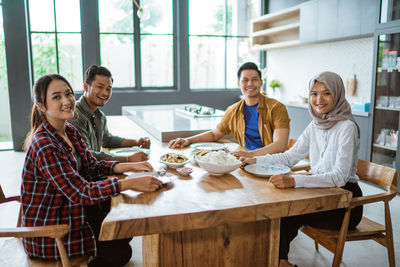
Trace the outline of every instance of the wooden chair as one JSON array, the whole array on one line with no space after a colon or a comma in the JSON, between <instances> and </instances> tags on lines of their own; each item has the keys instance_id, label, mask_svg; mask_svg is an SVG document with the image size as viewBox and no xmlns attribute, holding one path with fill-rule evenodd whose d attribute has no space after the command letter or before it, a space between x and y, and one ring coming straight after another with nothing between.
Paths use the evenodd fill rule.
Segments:
<instances>
[{"instance_id":1,"label":"wooden chair","mask_svg":"<svg viewBox=\"0 0 400 267\"><path fill-rule=\"evenodd\" d=\"M290 149L297 141L298 140L294 139L290 138L288 144L288 149Z\"/></svg>"},{"instance_id":2,"label":"wooden chair","mask_svg":"<svg viewBox=\"0 0 400 267\"><path fill-rule=\"evenodd\" d=\"M362 160L358 160L357 174L361 180L374 184L386 191L384 192L371 195L353 198L350 205L346 210L340 230L332 230L320 229L309 226L305 226L300 230L315 241L315 246L318 251L318 244L320 244L334 254L332 266L340 266L341 261L344 248L345 241L350 241L367 240L371 239L386 247L388 251L389 267L395 267L395 261L392 226L389 205L389 201L396 196L397 184L397 172L395 169ZM360 223L355 230L348 230L349 219L351 210L358 206L372 203L384 201L385 225L377 223L365 217L363 217Z\"/></svg>"},{"instance_id":3,"label":"wooden chair","mask_svg":"<svg viewBox=\"0 0 400 267\"><path fill-rule=\"evenodd\" d=\"M291 168L292 173L293 172L304 171L310 171L311 167L310 168L310 163L304 160L303 160ZM288 145L288 149L289 149L298 141L295 139L289 139ZM309 156L307 156L306 159L309 160Z\"/></svg>"},{"instance_id":4,"label":"wooden chair","mask_svg":"<svg viewBox=\"0 0 400 267\"><path fill-rule=\"evenodd\" d=\"M17 227L11 228L0 228L0 237L14 237L18 238L27 237L50 237L56 239L57 245L61 258L62 266L67 267L78 265L82 265L82 259L84 262L85 258L75 258L72 262L68 257L63 242L61 238L68 233L70 228L69 225L64 224L60 225L45 226L39 227L20 227L20 216L18 216ZM13 246L6 251L11 251L13 256L12 257L16 259L22 257L28 258L23 250L20 240L16 240L19 242L10 242L6 244ZM29 266L60 266L60 261L46 261L27 259L26 261ZM12 202L20 201L20 196L16 196L6 197L0 185L0 206L6 205ZM21 262L15 261L14 264L18 263L20 267ZM3 214L0 216L9 216L9 214ZM3 254L6 249L2 248ZM15 206L13 206L13 210L15 211Z\"/></svg>"}]
</instances>

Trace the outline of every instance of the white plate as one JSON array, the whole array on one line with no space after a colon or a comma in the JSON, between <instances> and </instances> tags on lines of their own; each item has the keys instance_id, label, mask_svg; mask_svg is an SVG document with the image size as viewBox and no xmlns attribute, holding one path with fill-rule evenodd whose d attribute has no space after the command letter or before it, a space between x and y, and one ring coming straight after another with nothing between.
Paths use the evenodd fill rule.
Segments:
<instances>
[{"instance_id":1,"label":"white plate","mask_svg":"<svg viewBox=\"0 0 400 267\"><path fill-rule=\"evenodd\" d=\"M218 143L214 142L204 142L200 143L194 143L190 145L190 148L194 149L203 150L217 150L224 149L226 147L225 144Z\"/></svg>"},{"instance_id":2,"label":"white plate","mask_svg":"<svg viewBox=\"0 0 400 267\"><path fill-rule=\"evenodd\" d=\"M151 153L150 152L150 150L148 149L137 147L125 147L121 148L111 149L109 153L114 156L129 156L133 154L134 153L142 151L143 152L147 154Z\"/></svg>"},{"instance_id":3,"label":"white plate","mask_svg":"<svg viewBox=\"0 0 400 267\"><path fill-rule=\"evenodd\" d=\"M277 174L285 174L290 172L290 168L284 165L280 164L262 165L252 164L250 165L246 165L244 169L250 173L260 176L267 177Z\"/></svg>"}]
</instances>

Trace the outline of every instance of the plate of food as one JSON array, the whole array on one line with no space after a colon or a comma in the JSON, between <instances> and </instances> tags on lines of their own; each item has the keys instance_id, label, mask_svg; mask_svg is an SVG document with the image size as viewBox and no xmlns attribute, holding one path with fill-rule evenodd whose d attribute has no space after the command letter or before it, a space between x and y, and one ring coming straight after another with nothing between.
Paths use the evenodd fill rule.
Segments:
<instances>
[{"instance_id":1,"label":"plate of food","mask_svg":"<svg viewBox=\"0 0 400 267\"><path fill-rule=\"evenodd\" d=\"M136 146L132 146L134 147L125 147L113 149L108 152L113 156L129 156L137 152L143 152L147 154L148 155L150 154L150 150L145 148L143 148Z\"/></svg>"},{"instance_id":2,"label":"plate of food","mask_svg":"<svg viewBox=\"0 0 400 267\"><path fill-rule=\"evenodd\" d=\"M183 166L191 160L187 157L181 154L177 153L167 153L163 155L162 155L159 160L162 163L166 164L168 167L173 168L175 169Z\"/></svg>"},{"instance_id":3,"label":"plate of food","mask_svg":"<svg viewBox=\"0 0 400 267\"><path fill-rule=\"evenodd\" d=\"M218 143L214 142L203 142L199 143L194 143L190 145L190 148L197 150L206 150L210 151L221 150L226 148L225 144Z\"/></svg>"},{"instance_id":4,"label":"plate of food","mask_svg":"<svg viewBox=\"0 0 400 267\"><path fill-rule=\"evenodd\" d=\"M246 171L255 175L265 177L269 177L276 174L286 174L290 172L290 168L284 165L280 164L261 165L253 164L249 164L251 165L246 165L244 168Z\"/></svg>"}]
</instances>

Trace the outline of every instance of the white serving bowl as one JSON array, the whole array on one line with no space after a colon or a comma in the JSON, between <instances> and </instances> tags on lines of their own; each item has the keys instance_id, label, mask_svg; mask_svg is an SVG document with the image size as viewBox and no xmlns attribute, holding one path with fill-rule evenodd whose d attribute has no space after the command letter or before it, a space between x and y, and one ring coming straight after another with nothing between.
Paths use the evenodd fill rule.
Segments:
<instances>
[{"instance_id":1,"label":"white serving bowl","mask_svg":"<svg viewBox=\"0 0 400 267\"><path fill-rule=\"evenodd\" d=\"M178 163L172 163L165 161L161 159L161 158L166 154L162 155L159 159L160 162L166 165L167 165L167 167L174 169L176 169L180 167L184 167L183 166L191 161L191 160L189 157L186 161Z\"/></svg>"},{"instance_id":2,"label":"white serving bowl","mask_svg":"<svg viewBox=\"0 0 400 267\"><path fill-rule=\"evenodd\" d=\"M197 163L205 170L210 174L216 176L220 176L224 174L229 173L235 170L241 166L241 162L238 163L233 165L219 165L211 163L204 162L198 159L197 158Z\"/></svg>"}]
</instances>

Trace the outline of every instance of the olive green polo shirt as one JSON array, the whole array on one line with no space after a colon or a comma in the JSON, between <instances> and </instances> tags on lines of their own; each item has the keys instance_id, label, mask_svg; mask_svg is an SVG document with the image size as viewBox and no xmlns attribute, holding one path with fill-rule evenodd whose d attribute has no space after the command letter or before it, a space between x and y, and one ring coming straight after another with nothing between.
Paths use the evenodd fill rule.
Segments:
<instances>
[{"instance_id":1,"label":"olive green polo shirt","mask_svg":"<svg viewBox=\"0 0 400 267\"><path fill-rule=\"evenodd\" d=\"M72 125L77 128L88 148L95 157L99 160L110 160L111 155L101 152L103 146L108 148L119 147L121 142L123 138L116 136L112 135L109 131L107 127L107 123L106 116L103 112L98 109L94 112L92 112L88 105L86 100L83 95L82 95L78 101L77 99L75 111L73 119L69 120Z\"/></svg>"},{"instance_id":2,"label":"olive green polo shirt","mask_svg":"<svg viewBox=\"0 0 400 267\"><path fill-rule=\"evenodd\" d=\"M259 114L259 121L258 125L260 136L264 146L271 144L273 141L273 134L275 129L284 128L290 128L290 119L285 105L274 99L269 98L261 94L257 110ZM245 147L245 128L244 107L245 101L244 99L228 107L225 113L217 127L219 131L225 134L231 133L236 139L241 147Z\"/></svg>"}]
</instances>

